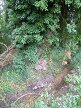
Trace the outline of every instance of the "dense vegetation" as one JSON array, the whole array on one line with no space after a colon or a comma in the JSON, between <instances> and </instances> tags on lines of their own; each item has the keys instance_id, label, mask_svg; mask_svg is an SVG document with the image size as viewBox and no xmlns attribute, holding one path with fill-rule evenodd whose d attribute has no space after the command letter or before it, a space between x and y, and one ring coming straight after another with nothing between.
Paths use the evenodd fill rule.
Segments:
<instances>
[{"instance_id":1,"label":"dense vegetation","mask_svg":"<svg viewBox=\"0 0 81 108\"><path fill-rule=\"evenodd\" d=\"M80 50L81 42L81 1L79 0L4 0L4 7L0 14L0 53L4 53L2 52L7 49L9 45L14 46L14 48L2 59L0 55L0 67L1 71L0 76L0 98L8 108L80 108L81 106L81 95L80 91L81 87L81 59L80 61L81 55L81 48ZM49 76L53 77L53 79L56 79L56 85L58 81L58 79L60 83L59 74L64 75L63 78L63 82L60 89L58 88L60 87L52 88L55 84L51 84L51 88L49 82L48 85L46 85L43 91L44 84L40 87L36 89L37 85L33 87L36 83L36 82L40 82L37 80L39 79L41 83L41 79L46 78ZM30 90L31 94L26 96L26 93L28 89L27 87L29 87L38 90L36 95L36 90L35 92L36 98L35 96L33 100L33 93L30 88ZM64 94L59 95L63 87L68 89L66 93ZM62 70L68 68L69 68L70 72L67 76L66 73L61 72ZM41 65L40 67L37 67L39 62L40 64L44 63L42 67L45 69L40 69ZM57 96L52 92L56 92ZM24 98L23 94L25 94L25 99L22 98ZM41 91L40 93L40 88L41 88L42 93ZM13 100L8 100L11 99Z\"/></svg>"},{"instance_id":2,"label":"dense vegetation","mask_svg":"<svg viewBox=\"0 0 81 108\"><path fill-rule=\"evenodd\" d=\"M36 43L36 44L47 43L50 45L59 46L65 46L65 44L69 42L69 45L71 48L70 44L76 44L74 45L80 44L80 27L79 29L81 21L80 23L81 13L80 15L81 9L81 4L80 0L43 0L23 0L22 2L19 0L14 0L16 1L10 0L6 0L6 13L7 27L9 28L10 32L9 32L14 44L19 47L23 47L24 45Z\"/></svg>"}]
</instances>

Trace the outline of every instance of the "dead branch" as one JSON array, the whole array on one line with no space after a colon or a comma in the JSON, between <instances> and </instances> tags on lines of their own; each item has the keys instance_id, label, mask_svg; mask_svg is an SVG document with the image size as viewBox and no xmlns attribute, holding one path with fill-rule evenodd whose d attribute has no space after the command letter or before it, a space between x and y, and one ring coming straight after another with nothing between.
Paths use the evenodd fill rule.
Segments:
<instances>
[{"instance_id":1,"label":"dead branch","mask_svg":"<svg viewBox=\"0 0 81 108\"><path fill-rule=\"evenodd\" d=\"M25 94L19 97L13 104L13 106L21 99L26 96L31 95L38 95L35 93L29 93Z\"/></svg>"},{"instance_id":2,"label":"dead branch","mask_svg":"<svg viewBox=\"0 0 81 108\"><path fill-rule=\"evenodd\" d=\"M0 45L4 46L6 49L6 51L8 47L7 46L7 45L2 42L0 42Z\"/></svg>"},{"instance_id":3,"label":"dead branch","mask_svg":"<svg viewBox=\"0 0 81 108\"><path fill-rule=\"evenodd\" d=\"M0 60L2 60L3 57L8 53L10 53L8 52L14 48L14 45L10 45L12 46L7 47L7 50L3 52L0 56Z\"/></svg>"},{"instance_id":4,"label":"dead branch","mask_svg":"<svg viewBox=\"0 0 81 108\"><path fill-rule=\"evenodd\" d=\"M2 70L5 65L11 64L13 53L14 55L15 48L14 50L14 45L12 45L6 48L8 49L5 51L3 51L5 52L0 55L0 70Z\"/></svg>"},{"instance_id":5,"label":"dead branch","mask_svg":"<svg viewBox=\"0 0 81 108\"><path fill-rule=\"evenodd\" d=\"M40 97L42 93L47 89L45 87L43 88L37 93L31 92L33 93L28 93L23 95L18 98L17 99L13 104L13 106L15 106L17 102L25 96L31 95L29 96L33 97L33 94L35 96L33 102L37 99L39 98L37 97ZM26 100L29 101L29 100L30 99Z\"/></svg>"}]
</instances>

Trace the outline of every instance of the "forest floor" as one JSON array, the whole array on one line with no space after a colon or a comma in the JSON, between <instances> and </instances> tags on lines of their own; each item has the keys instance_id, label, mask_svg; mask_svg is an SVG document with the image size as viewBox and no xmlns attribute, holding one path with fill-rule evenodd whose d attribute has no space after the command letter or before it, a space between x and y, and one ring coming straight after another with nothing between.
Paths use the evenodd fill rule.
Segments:
<instances>
[{"instance_id":1,"label":"forest floor","mask_svg":"<svg viewBox=\"0 0 81 108\"><path fill-rule=\"evenodd\" d=\"M5 54L1 56L2 59L0 61L0 70L1 68L0 82L1 86L0 87L1 91L0 96L0 108L17 108L8 106L12 104L14 105L18 104L22 102L24 105L25 106L21 108L26 108L25 105L28 104L31 106L28 108L32 108L32 104L39 99L43 94L44 100L47 104L48 107L46 108L51 108L50 105L50 100L48 98L49 96L51 100L52 100L58 97L60 97L66 94L69 90L72 85L71 83L65 81L65 78L69 75L67 74L71 74L71 69L68 65L67 67L67 61L63 61L62 59L61 66L62 64L61 68L58 63L58 65L54 65L52 58L51 58L48 60L44 58L40 57L34 68L30 65L33 71L33 77L31 78L29 78L23 81L19 81L17 84L14 80L13 82L13 79L17 80L15 78L18 77L17 79L20 77L16 76L14 77L14 74L10 74L9 72L9 76L8 75L8 71L6 75L4 71L3 71L6 66L11 65L13 56L16 52L17 50L12 49L8 48L11 49L5 53ZM7 75L9 77L9 79L9 80L6 79ZM50 65L52 65L52 68L49 68ZM74 94L76 94L75 92L74 90ZM21 107L16 107L19 108ZM54 69L56 70L53 70ZM53 71L55 72L52 72ZM12 88L14 89L11 89Z\"/></svg>"}]
</instances>

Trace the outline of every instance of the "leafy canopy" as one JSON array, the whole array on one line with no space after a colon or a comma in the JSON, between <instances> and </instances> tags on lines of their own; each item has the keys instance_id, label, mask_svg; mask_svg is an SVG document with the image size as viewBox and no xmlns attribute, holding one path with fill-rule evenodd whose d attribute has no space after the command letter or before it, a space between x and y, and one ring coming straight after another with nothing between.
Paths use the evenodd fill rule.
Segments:
<instances>
[{"instance_id":1,"label":"leafy canopy","mask_svg":"<svg viewBox=\"0 0 81 108\"><path fill-rule=\"evenodd\" d=\"M40 44L45 41L51 45L55 45L55 46L64 44L65 43L70 39L74 39L74 37L76 41L78 41L77 37L80 38L80 30L78 27L78 26L80 27L80 23L81 13L80 15L81 9L81 1L79 0L21 0L6 0L6 10L7 27L9 28L10 32L9 32L12 39L13 39L13 43L18 47L20 48L27 44L31 45L29 44L33 43ZM75 33L75 37L74 35Z\"/></svg>"}]
</instances>

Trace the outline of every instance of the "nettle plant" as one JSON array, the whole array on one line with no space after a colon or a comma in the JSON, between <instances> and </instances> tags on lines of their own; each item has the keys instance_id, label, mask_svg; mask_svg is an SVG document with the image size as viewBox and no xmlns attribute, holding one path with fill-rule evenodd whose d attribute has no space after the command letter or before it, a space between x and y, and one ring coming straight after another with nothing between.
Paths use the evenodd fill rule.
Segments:
<instances>
[{"instance_id":1,"label":"nettle plant","mask_svg":"<svg viewBox=\"0 0 81 108\"><path fill-rule=\"evenodd\" d=\"M6 14L7 28L8 26L10 33L9 31L11 38L12 36L13 42L16 46L20 48L24 46L29 44L29 45L33 43L40 44L45 41L46 42L51 45L58 46L58 45L63 46L64 43L69 39L71 39L75 37L77 40L78 41L77 37L80 38L80 29L78 28L77 27L78 24L80 24L80 20L79 20L81 17L80 11L81 13L81 1L79 0L21 0L23 1L17 0L6 0Z\"/></svg>"}]
</instances>

